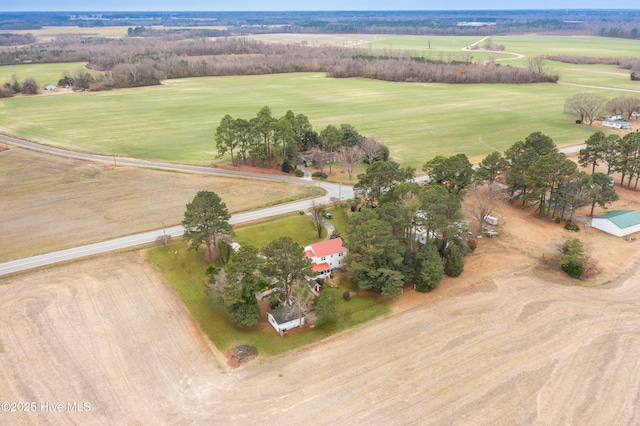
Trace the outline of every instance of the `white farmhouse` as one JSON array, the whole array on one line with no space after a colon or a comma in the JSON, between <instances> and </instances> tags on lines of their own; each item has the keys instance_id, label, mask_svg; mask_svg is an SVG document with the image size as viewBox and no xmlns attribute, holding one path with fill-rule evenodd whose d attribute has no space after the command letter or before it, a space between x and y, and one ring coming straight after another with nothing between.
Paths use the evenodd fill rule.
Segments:
<instances>
[{"instance_id":1,"label":"white farmhouse","mask_svg":"<svg viewBox=\"0 0 640 426\"><path fill-rule=\"evenodd\" d=\"M591 226L619 237L625 236L640 231L640 213L634 210L614 210L604 214L593 218Z\"/></svg>"},{"instance_id":2,"label":"white farmhouse","mask_svg":"<svg viewBox=\"0 0 640 426\"><path fill-rule=\"evenodd\" d=\"M304 247L306 257L311 259L314 276L313 278L325 278L333 271L341 268L343 260L347 253L347 249L343 246L343 242L341 238L336 238L327 240Z\"/></svg>"}]
</instances>

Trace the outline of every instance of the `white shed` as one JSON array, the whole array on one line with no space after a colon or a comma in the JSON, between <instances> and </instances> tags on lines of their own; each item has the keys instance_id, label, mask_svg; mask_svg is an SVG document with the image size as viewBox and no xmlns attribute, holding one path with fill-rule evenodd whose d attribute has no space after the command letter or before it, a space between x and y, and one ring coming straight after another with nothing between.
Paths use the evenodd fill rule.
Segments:
<instances>
[{"instance_id":1,"label":"white shed","mask_svg":"<svg viewBox=\"0 0 640 426\"><path fill-rule=\"evenodd\" d=\"M272 311L268 313L268 321L283 338L287 331L293 328L300 327L305 324L305 320L304 316L299 317L295 314L290 314L280 311Z\"/></svg>"},{"instance_id":2,"label":"white shed","mask_svg":"<svg viewBox=\"0 0 640 426\"><path fill-rule=\"evenodd\" d=\"M619 237L625 236L636 232L640 232L640 213L634 210L614 210L605 214L592 218L592 227L596 228Z\"/></svg>"}]
</instances>

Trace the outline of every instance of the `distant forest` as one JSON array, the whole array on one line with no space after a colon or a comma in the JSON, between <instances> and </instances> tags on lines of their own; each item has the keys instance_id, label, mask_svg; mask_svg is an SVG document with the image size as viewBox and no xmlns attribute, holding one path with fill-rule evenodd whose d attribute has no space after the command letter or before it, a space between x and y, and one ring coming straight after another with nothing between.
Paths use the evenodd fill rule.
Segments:
<instances>
[{"instance_id":1,"label":"distant forest","mask_svg":"<svg viewBox=\"0 0 640 426\"><path fill-rule=\"evenodd\" d=\"M568 9L564 10L506 10L440 11L318 11L296 12L68 12L0 12L0 31L40 29L44 26L74 25L88 27L113 26L146 26L161 25L178 29L185 26L221 26L227 28L227 35L235 35L279 32L302 33L335 33L352 34L359 33L382 34L449 35L501 35L520 34L595 35L613 37L640 38L640 10L615 9L617 10Z\"/></svg>"}]
</instances>

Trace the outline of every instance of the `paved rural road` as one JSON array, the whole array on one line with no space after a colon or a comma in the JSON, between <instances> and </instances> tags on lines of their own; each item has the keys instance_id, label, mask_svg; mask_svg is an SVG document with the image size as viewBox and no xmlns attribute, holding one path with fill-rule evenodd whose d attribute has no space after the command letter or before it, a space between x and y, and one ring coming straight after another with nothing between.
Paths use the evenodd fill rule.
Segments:
<instances>
[{"instance_id":1,"label":"paved rural road","mask_svg":"<svg viewBox=\"0 0 640 426\"><path fill-rule=\"evenodd\" d=\"M319 186L327 191L327 195L311 200L304 200L232 215L230 223L235 224L302 210L310 208L313 202L320 204L329 204L332 198L348 199L353 197L353 188L327 182L312 181L303 179L275 176L186 165L172 164L125 158L116 158L117 164L168 170L193 172L269 180ZM30 257L0 264L0 275L4 275L83 257L131 247L156 241L163 238L165 234L171 237L181 236L184 232L183 226L176 226L168 228L156 230L73 248ZM33 143L4 136L4 141L9 144L52 154L93 161L110 162L114 161L112 157L100 155L80 153Z\"/></svg>"},{"instance_id":2,"label":"paved rural road","mask_svg":"<svg viewBox=\"0 0 640 426\"><path fill-rule=\"evenodd\" d=\"M306 200L284 204L254 211L236 214L231 217L230 223L236 224L296 211L305 210L311 207L312 203L328 204L333 197L344 199L353 198L353 188L330 183L283 177L186 165L171 164L126 158L116 158L116 162L123 165L170 170L194 172L291 182L315 185L327 189L327 195L313 200ZM92 244L16 260L0 264L0 276L65 261L154 242L165 237L179 237L185 232L182 226L175 226L169 228L151 231ZM93 154L80 153L33 143L4 136L4 141L10 144L53 154L94 161L109 162L114 161L112 157ZM576 152L585 145L564 148L559 151L566 153ZM428 177L423 176L416 179L419 183L425 181Z\"/></svg>"}]
</instances>

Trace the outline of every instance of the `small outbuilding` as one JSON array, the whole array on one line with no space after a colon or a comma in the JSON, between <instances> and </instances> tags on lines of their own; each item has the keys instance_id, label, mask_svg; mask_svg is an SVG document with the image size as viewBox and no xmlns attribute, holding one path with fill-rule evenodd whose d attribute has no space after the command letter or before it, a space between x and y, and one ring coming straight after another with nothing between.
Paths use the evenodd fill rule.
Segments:
<instances>
[{"instance_id":1,"label":"small outbuilding","mask_svg":"<svg viewBox=\"0 0 640 426\"><path fill-rule=\"evenodd\" d=\"M591 226L611 234L621 237L635 233L640 231L640 213L634 210L614 210L604 214L593 218Z\"/></svg>"},{"instance_id":2,"label":"small outbuilding","mask_svg":"<svg viewBox=\"0 0 640 426\"><path fill-rule=\"evenodd\" d=\"M304 316L299 316L293 313L288 313L281 311L271 311L267 313L269 323L273 326L276 331L283 337L286 333L290 329L303 326L305 324L305 320Z\"/></svg>"},{"instance_id":3,"label":"small outbuilding","mask_svg":"<svg viewBox=\"0 0 640 426\"><path fill-rule=\"evenodd\" d=\"M55 85L51 84L45 84L44 89L50 91L57 91L58 89Z\"/></svg>"},{"instance_id":4,"label":"small outbuilding","mask_svg":"<svg viewBox=\"0 0 640 426\"><path fill-rule=\"evenodd\" d=\"M618 120L611 119L607 119L602 122L603 127L604 126L609 127L617 129L630 129L630 123L626 120L622 119Z\"/></svg>"}]
</instances>

